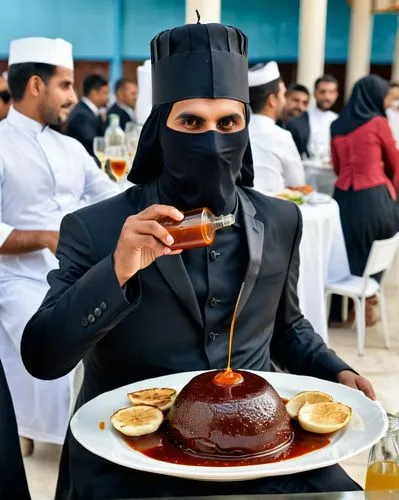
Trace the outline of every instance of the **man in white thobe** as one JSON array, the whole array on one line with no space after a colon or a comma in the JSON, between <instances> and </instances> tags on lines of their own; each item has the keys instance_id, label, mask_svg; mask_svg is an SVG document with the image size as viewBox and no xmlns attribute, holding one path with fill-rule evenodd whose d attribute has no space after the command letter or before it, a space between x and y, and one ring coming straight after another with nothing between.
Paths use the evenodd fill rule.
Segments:
<instances>
[{"instance_id":1,"label":"man in white thobe","mask_svg":"<svg viewBox=\"0 0 399 500\"><path fill-rule=\"evenodd\" d=\"M277 64L273 61L260 68L249 70L250 102L253 113L249 125L249 132L254 164L254 188L265 194L270 193L278 193L289 187L301 186L305 184L305 177L302 163L291 134L282 128L276 125L276 120L280 117L285 105L285 93L286 89L284 83L281 79Z\"/></svg>"},{"instance_id":2,"label":"man in white thobe","mask_svg":"<svg viewBox=\"0 0 399 500\"><path fill-rule=\"evenodd\" d=\"M73 85L73 69L72 46L61 39L31 38L11 42L9 60L9 86L14 104L5 120L0 123L0 355L4 366L15 408L20 436L24 437L25 455L33 451L33 440L62 444L66 432L69 414L70 380L68 376L52 381L44 381L33 378L25 369L20 356L20 342L24 326L40 305L48 289L46 278L49 271L59 265L54 255L57 244L60 223L63 216L86 204L117 194L117 188L97 166L80 143L51 129L50 125L58 126L66 120L70 108L76 101Z\"/></svg>"}]
</instances>

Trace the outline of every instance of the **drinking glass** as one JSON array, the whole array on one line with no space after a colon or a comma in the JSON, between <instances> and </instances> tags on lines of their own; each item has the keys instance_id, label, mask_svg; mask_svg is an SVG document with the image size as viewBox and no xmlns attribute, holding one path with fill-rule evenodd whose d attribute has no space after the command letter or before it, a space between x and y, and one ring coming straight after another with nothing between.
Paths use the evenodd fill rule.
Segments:
<instances>
[{"instance_id":1,"label":"drinking glass","mask_svg":"<svg viewBox=\"0 0 399 500\"><path fill-rule=\"evenodd\" d=\"M111 175L116 181L122 191L125 187L126 179L129 169L129 158L128 151L126 146L109 146L106 151L106 154L109 161L109 171Z\"/></svg>"},{"instance_id":2,"label":"drinking glass","mask_svg":"<svg viewBox=\"0 0 399 500\"><path fill-rule=\"evenodd\" d=\"M366 490L399 490L399 445L398 441L399 423L399 418L393 415L388 414L389 425L386 435L371 449L368 462L368 466L366 480Z\"/></svg>"},{"instance_id":3,"label":"drinking glass","mask_svg":"<svg viewBox=\"0 0 399 500\"><path fill-rule=\"evenodd\" d=\"M107 159L105 151L106 149L106 145L104 137L95 137L93 143L93 150L95 155L99 161L101 166L101 170L105 170L105 164Z\"/></svg>"}]
</instances>

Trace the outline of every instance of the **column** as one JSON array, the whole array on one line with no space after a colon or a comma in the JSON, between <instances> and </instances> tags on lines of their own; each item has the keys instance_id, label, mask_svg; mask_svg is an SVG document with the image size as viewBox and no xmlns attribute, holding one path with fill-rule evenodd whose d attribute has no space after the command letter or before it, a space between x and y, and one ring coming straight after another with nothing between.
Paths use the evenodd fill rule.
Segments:
<instances>
[{"instance_id":1,"label":"column","mask_svg":"<svg viewBox=\"0 0 399 500\"><path fill-rule=\"evenodd\" d=\"M395 82L399 82L399 16L398 14L397 21L396 42L395 44L394 51L392 67L392 71L391 80Z\"/></svg>"},{"instance_id":2,"label":"column","mask_svg":"<svg viewBox=\"0 0 399 500\"><path fill-rule=\"evenodd\" d=\"M123 71L122 57L123 43L123 0L113 0L113 54L111 62L110 73L110 87L111 93L113 93L116 81L122 77Z\"/></svg>"},{"instance_id":3,"label":"column","mask_svg":"<svg viewBox=\"0 0 399 500\"><path fill-rule=\"evenodd\" d=\"M327 0L301 0L300 7L299 38L298 71L297 78L297 82L303 84L312 92L314 85L316 79L323 74L324 70L325 44L326 21L327 15Z\"/></svg>"},{"instance_id":4,"label":"column","mask_svg":"<svg viewBox=\"0 0 399 500\"><path fill-rule=\"evenodd\" d=\"M373 0L353 0L352 2L348 56L346 74L345 97L348 98L355 82L360 78L369 74L370 68L370 56L372 36L372 21L373 23L372 8Z\"/></svg>"},{"instance_id":5,"label":"column","mask_svg":"<svg viewBox=\"0 0 399 500\"><path fill-rule=\"evenodd\" d=\"M201 18L201 23L211 23L209 22L217 23L221 23L221 0L186 0L186 24L197 23L197 17L196 10L198 10Z\"/></svg>"}]
</instances>

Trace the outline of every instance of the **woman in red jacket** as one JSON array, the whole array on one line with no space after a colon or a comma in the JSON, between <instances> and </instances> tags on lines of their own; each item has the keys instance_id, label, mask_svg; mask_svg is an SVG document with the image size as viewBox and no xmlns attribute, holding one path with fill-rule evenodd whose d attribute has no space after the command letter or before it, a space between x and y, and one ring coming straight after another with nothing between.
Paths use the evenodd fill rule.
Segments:
<instances>
[{"instance_id":1,"label":"woman in red jacket","mask_svg":"<svg viewBox=\"0 0 399 500\"><path fill-rule=\"evenodd\" d=\"M384 110L391 105L388 82L373 74L361 79L355 84L350 99L337 119L331 126L331 151L334 170L338 176L334 196L340 207L341 220L352 274L362 276L374 240L390 238L399 231L399 206L396 201L399 190L399 154ZM375 303L371 299L366 310L366 314L369 324L374 322L372 308Z\"/></svg>"}]
</instances>

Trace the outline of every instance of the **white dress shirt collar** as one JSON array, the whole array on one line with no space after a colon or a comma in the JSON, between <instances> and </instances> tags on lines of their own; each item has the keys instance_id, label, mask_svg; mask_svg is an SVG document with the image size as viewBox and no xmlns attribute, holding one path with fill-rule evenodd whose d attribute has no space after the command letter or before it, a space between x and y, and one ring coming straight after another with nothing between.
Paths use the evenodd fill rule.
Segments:
<instances>
[{"instance_id":1,"label":"white dress shirt collar","mask_svg":"<svg viewBox=\"0 0 399 500\"><path fill-rule=\"evenodd\" d=\"M23 114L18 111L12 106L11 106L7 117L7 121L18 128L23 129L34 134L40 133L46 130L48 128L37 121Z\"/></svg>"},{"instance_id":2,"label":"white dress shirt collar","mask_svg":"<svg viewBox=\"0 0 399 500\"><path fill-rule=\"evenodd\" d=\"M86 97L82 97L82 102L84 102L95 115L95 116L99 116L100 112L99 108L91 101Z\"/></svg>"}]
</instances>

